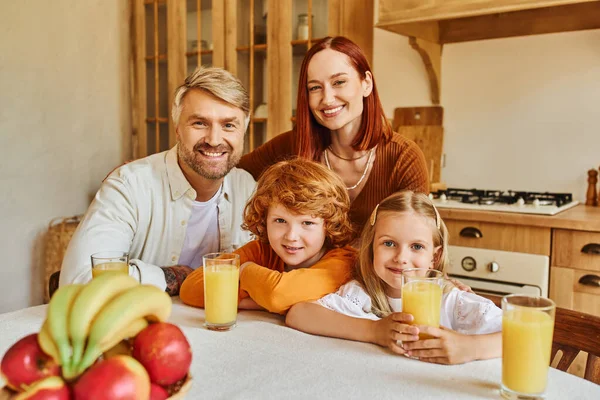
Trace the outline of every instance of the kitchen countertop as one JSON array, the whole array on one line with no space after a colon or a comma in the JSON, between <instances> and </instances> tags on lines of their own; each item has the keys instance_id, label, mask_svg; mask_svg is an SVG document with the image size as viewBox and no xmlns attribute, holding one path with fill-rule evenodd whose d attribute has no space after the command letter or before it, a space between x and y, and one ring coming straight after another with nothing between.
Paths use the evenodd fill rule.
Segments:
<instances>
[{"instance_id":1,"label":"kitchen countertop","mask_svg":"<svg viewBox=\"0 0 600 400\"><path fill-rule=\"evenodd\" d=\"M497 223L528 226L569 229L574 230L600 232L600 207L585 206L581 204L552 216L544 215L525 214L505 212L445 208L438 208L439 213L443 219L452 220L463 220L468 221Z\"/></svg>"}]
</instances>

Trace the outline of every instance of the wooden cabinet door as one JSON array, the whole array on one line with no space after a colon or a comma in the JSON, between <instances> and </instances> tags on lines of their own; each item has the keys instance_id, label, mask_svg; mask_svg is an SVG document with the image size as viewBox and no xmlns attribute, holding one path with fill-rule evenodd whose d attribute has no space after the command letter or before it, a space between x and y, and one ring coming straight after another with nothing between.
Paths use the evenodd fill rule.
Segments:
<instances>
[{"instance_id":1,"label":"wooden cabinet door","mask_svg":"<svg viewBox=\"0 0 600 400\"><path fill-rule=\"evenodd\" d=\"M557 306L595 315L600 316L600 287L596 286L591 286L580 282L583 277L589 275L590 271L581 270L566 268L552 266L550 280L550 298L555 301Z\"/></svg>"}]
</instances>

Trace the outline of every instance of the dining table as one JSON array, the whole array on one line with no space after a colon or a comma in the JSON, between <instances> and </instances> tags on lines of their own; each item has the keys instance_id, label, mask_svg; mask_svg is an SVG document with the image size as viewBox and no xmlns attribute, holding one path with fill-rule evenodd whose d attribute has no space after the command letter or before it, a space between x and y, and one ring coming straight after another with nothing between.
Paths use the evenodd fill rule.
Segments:
<instances>
[{"instance_id":1,"label":"dining table","mask_svg":"<svg viewBox=\"0 0 600 400\"><path fill-rule=\"evenodd\" d=\"M169 321L182 329L192 347L193 357L191 368L192 385L185 399L400 399L498 399L502 372L502 358L471 362L459 365L438 365L394 354L382 347L371 344L311 335L287 327L283 316L259 311L239 311L237 324L232 330L223 332L207 330L204 326L204 310L185 305L177 298L173 298L173 307ZM47 304L0 314L0 355L4 354L11 345L24 336L39 331L46 314ZM600 385L549 367L547 391L547 399L600 399ZM0 386L5 383L0 376Z\"/></svg>"}]
</instances>

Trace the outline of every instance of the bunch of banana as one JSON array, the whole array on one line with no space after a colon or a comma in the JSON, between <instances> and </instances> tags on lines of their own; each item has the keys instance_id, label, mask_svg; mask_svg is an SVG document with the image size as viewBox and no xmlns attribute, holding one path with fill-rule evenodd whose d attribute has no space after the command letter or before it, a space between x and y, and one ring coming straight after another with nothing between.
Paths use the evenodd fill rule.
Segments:
<instances>
[{"instance_id":1,"label":"bunch of banana","mask_svg":"<svg viewBox=\"0 0 600 400\"><path fill-rule=\"evenodd\" d=\"M71 380L77 377L93 364L102 353L126 338L135 336L148 325L148 321L166 321L170 315L172 303L170 297L163 291L151 285L141 285L131 276L119 274L102 274L85 285L72 284L59 288L53 296L48 307L47 317L38 335L39 346L60 365L65 379Z\"/></svg>"}]
</instances>

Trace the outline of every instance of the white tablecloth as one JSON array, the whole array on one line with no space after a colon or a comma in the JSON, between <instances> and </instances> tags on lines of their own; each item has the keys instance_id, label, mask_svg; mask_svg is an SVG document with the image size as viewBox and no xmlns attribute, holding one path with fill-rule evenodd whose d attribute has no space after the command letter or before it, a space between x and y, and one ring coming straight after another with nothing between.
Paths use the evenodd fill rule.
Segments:
<instances>
[{"instance_id":1,"label":"white tablecloth","mask_svg":"<svg viewBox=\"0 0 600 400\"><path fill-rule=\"evenodd\" d=\"M192 345L194 355L191 370L194 382L186 399L361 399L365 398L384 399L498 399L501 376L501 359L474 362L455 366L445 366L426 363L391 354L379 346L309 335L285 327L282 317L264 312L240 312L237 326L231 332L212 332L203 328L204 310L187 307L175 299L171 321L181 327ZM38 331L46 312L46 306L38 306L0 315L0 356L20 337ZM600 386L550 367L548 389L548 399L600 399Z\"/></svg>"}]
</instances>

